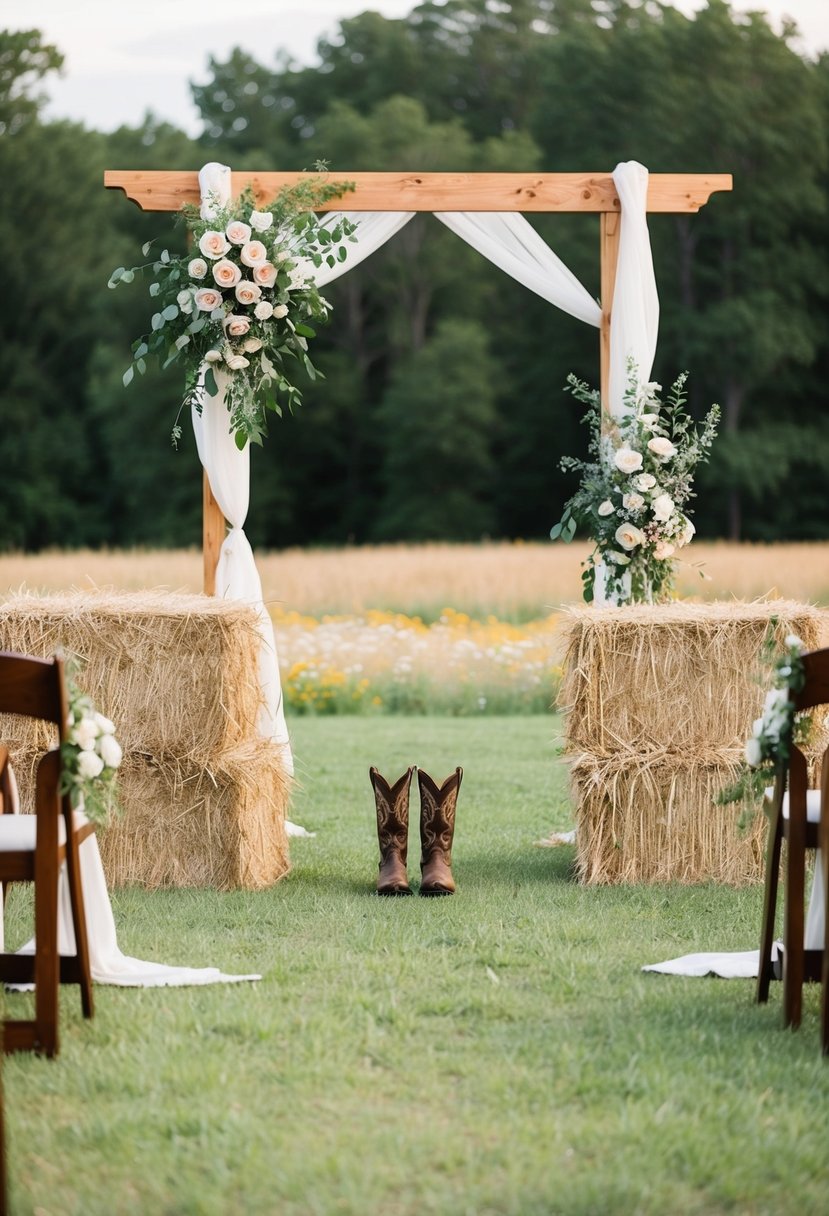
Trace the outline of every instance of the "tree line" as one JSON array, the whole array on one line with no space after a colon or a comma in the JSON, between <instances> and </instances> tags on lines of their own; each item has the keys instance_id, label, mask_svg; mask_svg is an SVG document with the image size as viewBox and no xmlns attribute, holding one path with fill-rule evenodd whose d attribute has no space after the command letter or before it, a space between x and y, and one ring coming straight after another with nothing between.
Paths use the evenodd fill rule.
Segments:
<instances>
[{"instance_id":1,"label":"tree line","mask_svg":"<svg viewBox=\"0 0 829 1216\"><path fill-rule=\"evenodd\" d=\"M200 539L201 476L190 431L176 452L168 442L181 387L178 373L155 373L123 388L131 339L146 329L152 307L144 286L107 292L110 269L139 262L142 242L159 237L172 248L181 239L168 215L144 214L102 184L103 168L196 168L210 158L241 168L303 170L324 158L333 175L370 170L608 171L620 160L638 159L653 172L731 172L735 192L716 195L698 215L649 217L662 314L654 377L666 385L687 368L691 410L700 417L714 400L723 406L723 429L699 481L694 515L701 535L753 539L807 539L829 535L827 384L829 370L827 197L829 56L807 59L792 50L792 27L776 35L761 14L737 14L717 0L690 18L667 5L606 0L598 15L590 0L428 0L399 20L368 12L342 22L336 37L322 41L314 68L236 50L209 62L208 83L191 86L204 128L197 140L148 113L141 125L106 133L43 118L41 94L62 58L37 32L0 32L0 220L5 274L0 309L0 516L0 546L17 549L83 545L196 544ZM568 372L597 383L598 333L547 305L493 267L431 217L420 214L383 249L324 291L335 307L331 324L316 338L314 359L327 379L303 386L303 409L277 422L252 462L251 539L266 547L388 540L545 536L573 487L558 458L583 452L586 442L578 408L563 388ZM594 216L532 216L533 224L589 289L598 296L598 226Z\"/></svg>"}]
</instances>

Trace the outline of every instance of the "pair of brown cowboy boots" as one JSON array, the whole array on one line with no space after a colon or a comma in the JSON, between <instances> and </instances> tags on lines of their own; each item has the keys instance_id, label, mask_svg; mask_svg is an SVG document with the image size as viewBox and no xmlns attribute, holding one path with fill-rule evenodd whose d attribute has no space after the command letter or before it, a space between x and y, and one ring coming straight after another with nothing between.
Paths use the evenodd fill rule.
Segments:
<instances>
[{"instance_id":1,"label":"pair of brown cowboy boots","mask_svg":"<svg viewBox=\"0 0 829 1216\"><path fill-rule=\"evenodd\" d=\"M454 833L456 805L463 773L459 766L439 787L426 772L417 769L421 803L420 831L421 843L421 876L420 895L429 897L452 895L456 890L451 868L451 853ZM411 767L391 786L372 765L369 773L375 796L380 857L377 893L383 896L403 896L412 894L407 875L407 862L410 784L416 767Z\"/></svg>"}]
</instances>

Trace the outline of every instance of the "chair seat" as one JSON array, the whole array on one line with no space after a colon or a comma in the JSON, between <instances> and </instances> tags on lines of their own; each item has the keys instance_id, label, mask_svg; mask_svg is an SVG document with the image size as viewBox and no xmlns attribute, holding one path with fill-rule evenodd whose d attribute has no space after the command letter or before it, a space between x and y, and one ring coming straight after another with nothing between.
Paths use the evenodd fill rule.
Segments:
<instances>
[{"instance_id":1,"label":"chair seat","mask_svg":"<svg viewBox=\"0 0 829 1216\"><path fill-rule=\"evenodd\" d=\"M820 820L821 798L821 790L811 789L807 791L807 823L818 824ZM789 791L784 793L782 811L784 820L789 818ZM766 787L764 792L767 800L771 801L774 793L773 787Z\"/></svg>"}]
</instances>

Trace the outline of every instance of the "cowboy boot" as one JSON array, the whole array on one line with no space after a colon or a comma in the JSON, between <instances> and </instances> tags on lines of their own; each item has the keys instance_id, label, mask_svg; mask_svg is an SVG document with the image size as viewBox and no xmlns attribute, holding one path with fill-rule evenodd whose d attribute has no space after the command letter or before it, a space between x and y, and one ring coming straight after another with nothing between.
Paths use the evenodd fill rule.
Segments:
<instances>
[{"instance_id":1,"label":"cowboy boot","mask_svg":"<svg viewBox=\"0 0 829 1216\"><path fill-rule=\"evenodd\" d=\"M413 765L391 787L373 765L370 769L370 777L375 795L378 837L381 856L377 884L377 895L388 896L411 895L406 869L408 836L409 789L414 771Z\"/></svg>"},{"instance_id":2,"label":"cowboy boot","mask_svg":"<svg viewBox=\"0 0 829 1216\"><path fill-rule=\"evenodd\" d=\"M420 890L422 896L445 896L455 893L455 885L451 870L451 853L454 833L456 804L464 770L460 767L446 779L440 787L422 770L417 771L421 801L420 833L421 837L421 870L422 876Z\"/></svg>"}]
</instances>

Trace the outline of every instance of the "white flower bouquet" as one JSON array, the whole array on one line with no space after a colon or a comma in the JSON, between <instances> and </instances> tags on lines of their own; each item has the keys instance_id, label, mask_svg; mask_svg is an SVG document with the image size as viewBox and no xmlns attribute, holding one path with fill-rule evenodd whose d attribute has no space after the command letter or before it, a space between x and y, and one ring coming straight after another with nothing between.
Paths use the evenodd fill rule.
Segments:
<instances>
[{"instance_id":1,"label":"white flower bouquet","mask_svg":"<svg viewBox=\"0 0 829 1216\"><path fill-rule=\"evenodd\" d=\"M68 722L68 737L61 747L62 767L61 793L69 793L73 808L83 810L87 818L104 826L118 809L116 771L122 762L122 749L115 735L115 727L111 720L97 712L91 699L80 691L74 681L71 668L67 668Z\"/></svg>"},{"instance_id":2,"label":"white flower bouquet","mask_svg":"<svg viewBox=\"0 0 829 1216\"><path fill-rule=\"evenodd\" d=\"M806 646L796 634L790 634L785 638L783 651L778 653L774 640L775 621L771 621L761 660L764 671L771 672L771 688L767 691L761 716L753 722L752 733L745 743L743 768L736 781L719 795L717 803L741 802L752 805L762 800L766 788L774 784L778 768L788 762L793 744L801 743L808 738L812 724L811 715L797 716L789 693L799 691L804 685L805 675L802 657Z\"/></svg>"},{"instance_id":3,"label":"white flower bouquet","mask_svg":"<svg viewBox=\"0 0 829 1216\"><path fill-rule=\"evenodd\" d=\"M323 222L312 209L352 188L349 183L328 183L321 174L282 191L270 205L259 211L250 188L224 209L214 201L208 221L196 206L184 206L182 215L192 241L190 254L177 257L164 248L153 262L130 269L118 267L109 278L109 288L132 282L138 274L150 274L149 293L157 303L149 332L133 342L133 360L123 376L125 386L146 370L148 357L156 357L163 368L181 360L187 373L182 409L201 404L200 380L211 397L217 394L216 370L225 371L225 398L229 412L229 426L240 449L249 441L260 443L267 432L268 410L281 416L284 406L290 411L301 402L301 393L286 371L291 360L303 367L311 379L321 376L308 356L308 340L316 335L311 323L326 319L331 307L315 287L314 272L324 261L331 266L347 257L345 242L355 229L343 216ZM172 430L174 445L181 435L178 419ZM141 250L147 256L152 243Z\"/></svg>"},{"instance_id":4,"label":"white flower bouquet","mask_svg":"<svg viewBox=\"0 0 829 1216\"><path fill-rule=\"evenodd\" d=\"M686 506L693 496L692 473L696 465L706 459L717 430L719 406L712 406L700 428L694 427L684 407L685 373L677 378L664 403L659 397L661 386L655 383L640 385L635 368L630 365L624 415L612 420L603 412L599 394L572 375L568 379L568 390L588 407L585 419L591 430L588 461L564 456L560 467L581 473L581 485L565 506L560 522L551 529L551 539L573 540L578 525L586 526L596 544L582 575L584 600L593 602L598 566L603 565L606 597L616 603L649 602L665 598L672 586L675 553L689 543L695 531Z\"/></svg>"}]
</instances>

